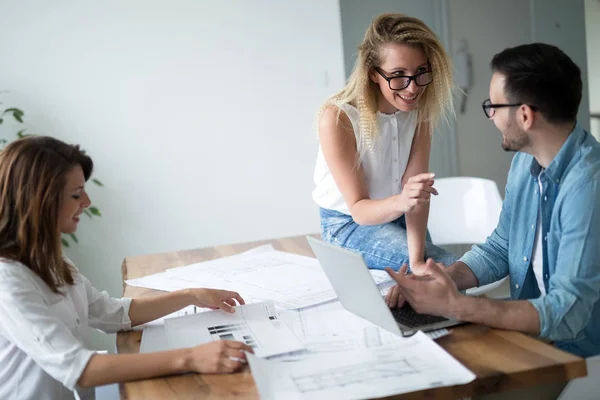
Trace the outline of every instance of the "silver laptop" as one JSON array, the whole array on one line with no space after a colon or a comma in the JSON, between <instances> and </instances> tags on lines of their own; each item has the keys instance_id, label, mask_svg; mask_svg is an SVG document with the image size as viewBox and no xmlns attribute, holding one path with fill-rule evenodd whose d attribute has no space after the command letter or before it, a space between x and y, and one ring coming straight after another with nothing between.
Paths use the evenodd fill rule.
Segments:
<instances>
[{"instance_id":1,"label":"silver laptop","mask_svg":"<svg viewBox=\"0 0 600 400\"><path fill-rule=\"evenodd\" d=\"M416 313L407 302L403 308L389 309L371 275L361 255L335 245L307 236L308 242L320 263L340 302L345 309L393 333L404 336L409 336L420 330L429 331L456 325L462 322L453 319Z\"/></svg>"}]
</instances>

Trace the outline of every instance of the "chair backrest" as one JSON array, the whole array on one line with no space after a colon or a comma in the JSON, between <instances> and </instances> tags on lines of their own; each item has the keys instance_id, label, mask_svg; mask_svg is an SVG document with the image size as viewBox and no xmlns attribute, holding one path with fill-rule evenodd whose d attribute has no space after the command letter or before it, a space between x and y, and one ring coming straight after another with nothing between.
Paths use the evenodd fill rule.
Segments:
<instances>
[{"instance_id":1,"label":"chair backrest","mask_svg":"<svg viewBox=\"0 0 600 400\"><path fill-rule=\"evenodd\" d=\"M502 206L502 200L496 183L488 179L467 177L436 178L434 186L438 191L440 195L431 197L428 227L434 244L439 245L470 244L483 243L496 227L498 222Z\"/></svg>"}]
</instances>

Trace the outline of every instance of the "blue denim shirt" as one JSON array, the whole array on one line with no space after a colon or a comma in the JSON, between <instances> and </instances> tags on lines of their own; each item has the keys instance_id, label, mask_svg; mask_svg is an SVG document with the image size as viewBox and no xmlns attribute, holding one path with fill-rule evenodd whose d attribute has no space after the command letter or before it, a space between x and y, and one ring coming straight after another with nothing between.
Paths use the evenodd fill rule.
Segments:
<instances>
[{"instance_id":1,"label":"blue denim shirt","mask_svg":"<svg viewBox=\"0 0 600 400\"><path fill-rule=\"evenodd\" d=\"M541 336L555 341L556 347L584 357L600 354L600 232L600 144L577 124L550 165L544 171L531 155L518 152L513 159L507 182L506 191L498 226L487 239L485 244L473 246L461 259L473 271L481 286L510 275L512 299L528 299L539 313ZM532 267L531 260L538 220L538 211L541 211L541 230L543 249L543 278L546 294L542 298ZM541 200L539 192L538 174L542 183Z\"/></svg>"}]
</instances>

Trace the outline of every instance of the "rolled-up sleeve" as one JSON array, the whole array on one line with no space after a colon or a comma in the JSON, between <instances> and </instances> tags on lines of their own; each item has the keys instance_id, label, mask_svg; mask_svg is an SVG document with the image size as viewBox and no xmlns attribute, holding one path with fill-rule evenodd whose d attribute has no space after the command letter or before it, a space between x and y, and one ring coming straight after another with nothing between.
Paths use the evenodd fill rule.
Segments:
<instances>
[{"instance_id":1,"label":"rolled-up sleeve","mask_svg":"<svg viewBox=\"0 0 600 400\"><path fill-rule=\"evenodd\" d=\"M88 300L88 322L89 326L103 331L109 333L114 333L120 331L131 329L131 321L129 315L129 311L132 299L128 298L122 298L118 299L110 297L106 291L101 292L94 288L89 280L83 276L80 276L84 283Z\"/></svg>"},{"instance_id":2,"label":"rolled-up sleeve","mask_svg":"<svg viewBox=\"0 0 600 400\"><path fill-rule=\"evenodd\" d=\"M66 325L60 320L53 316L48 306L27 276L15 269L15 271L0 270L0 331L4 337L33 359L43 370L70 390L74 389L77 382L90 359L96 352L85 348L81 342L75 338Z\"/></svg>"},{"instance_id":3,"label":"rolled-up sleeve","mask_svg":"<svg viewBox=\"0 0 600 400\"><path fill-rule=\"evenodd\" d=\"M478 281L478 285L482 286L499 280L507 276L509 272L509 258L508 254L510 221L511 217L511 201L508 183L505 190L505 198L502 205L502 208L497 227L487 239L485 243L480 245L474 245L470 251L464 254L460 261L464 263L472 270Z\"/></svg>"},{"instance_id":4,"label":"rolled-up sleeve","mask_svg":"<svg viewBox=\"0 0 600 400\"><path fill-rule=\"evenodd\" d=\"M559 211L561 233L559 237L550 232L547 238L548 246L554 245L558 246L556 269L548 281L548 295L530 301L539 313L540 323L540 336L555 340L570 340L578 338L588 323L594 306L600 296L600 212L596 203L600 197L600 185L598 181L592 181L584 184L578 188L569 191L569 198L565 200Z\"/></svg>"}]
</instances>

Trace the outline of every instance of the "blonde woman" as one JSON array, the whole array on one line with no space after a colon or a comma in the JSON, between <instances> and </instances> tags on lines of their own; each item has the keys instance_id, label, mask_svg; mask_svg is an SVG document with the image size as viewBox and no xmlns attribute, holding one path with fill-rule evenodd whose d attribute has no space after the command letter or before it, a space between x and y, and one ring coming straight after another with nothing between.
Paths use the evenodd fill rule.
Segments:
<instances>
[{"instance_id":1,"label":"blonde woman","mask_svg":"<svg viewBox=\"0 0 600 400\"><path fill-rule=\"evenodd\" d=\"M404 264L409 264L413 272L417 272L427 257L448 265L456 261L456 256L432 244L427 231L430 195L437 195L434 184L434 175L428 169L433 128L440 119L446 119L453 113L452 98L452 78L449 59L438 37L420 20L401 14L383 14L373 21L358 49L358 57L353 71L344 89L327 100L318 115L318 128L320 145L314 175L316 186L312 197L320 207L322 235L324 240L361 253L370 268L381 269L388 266L397 270Z\"/></svg>"}]
</instances>

